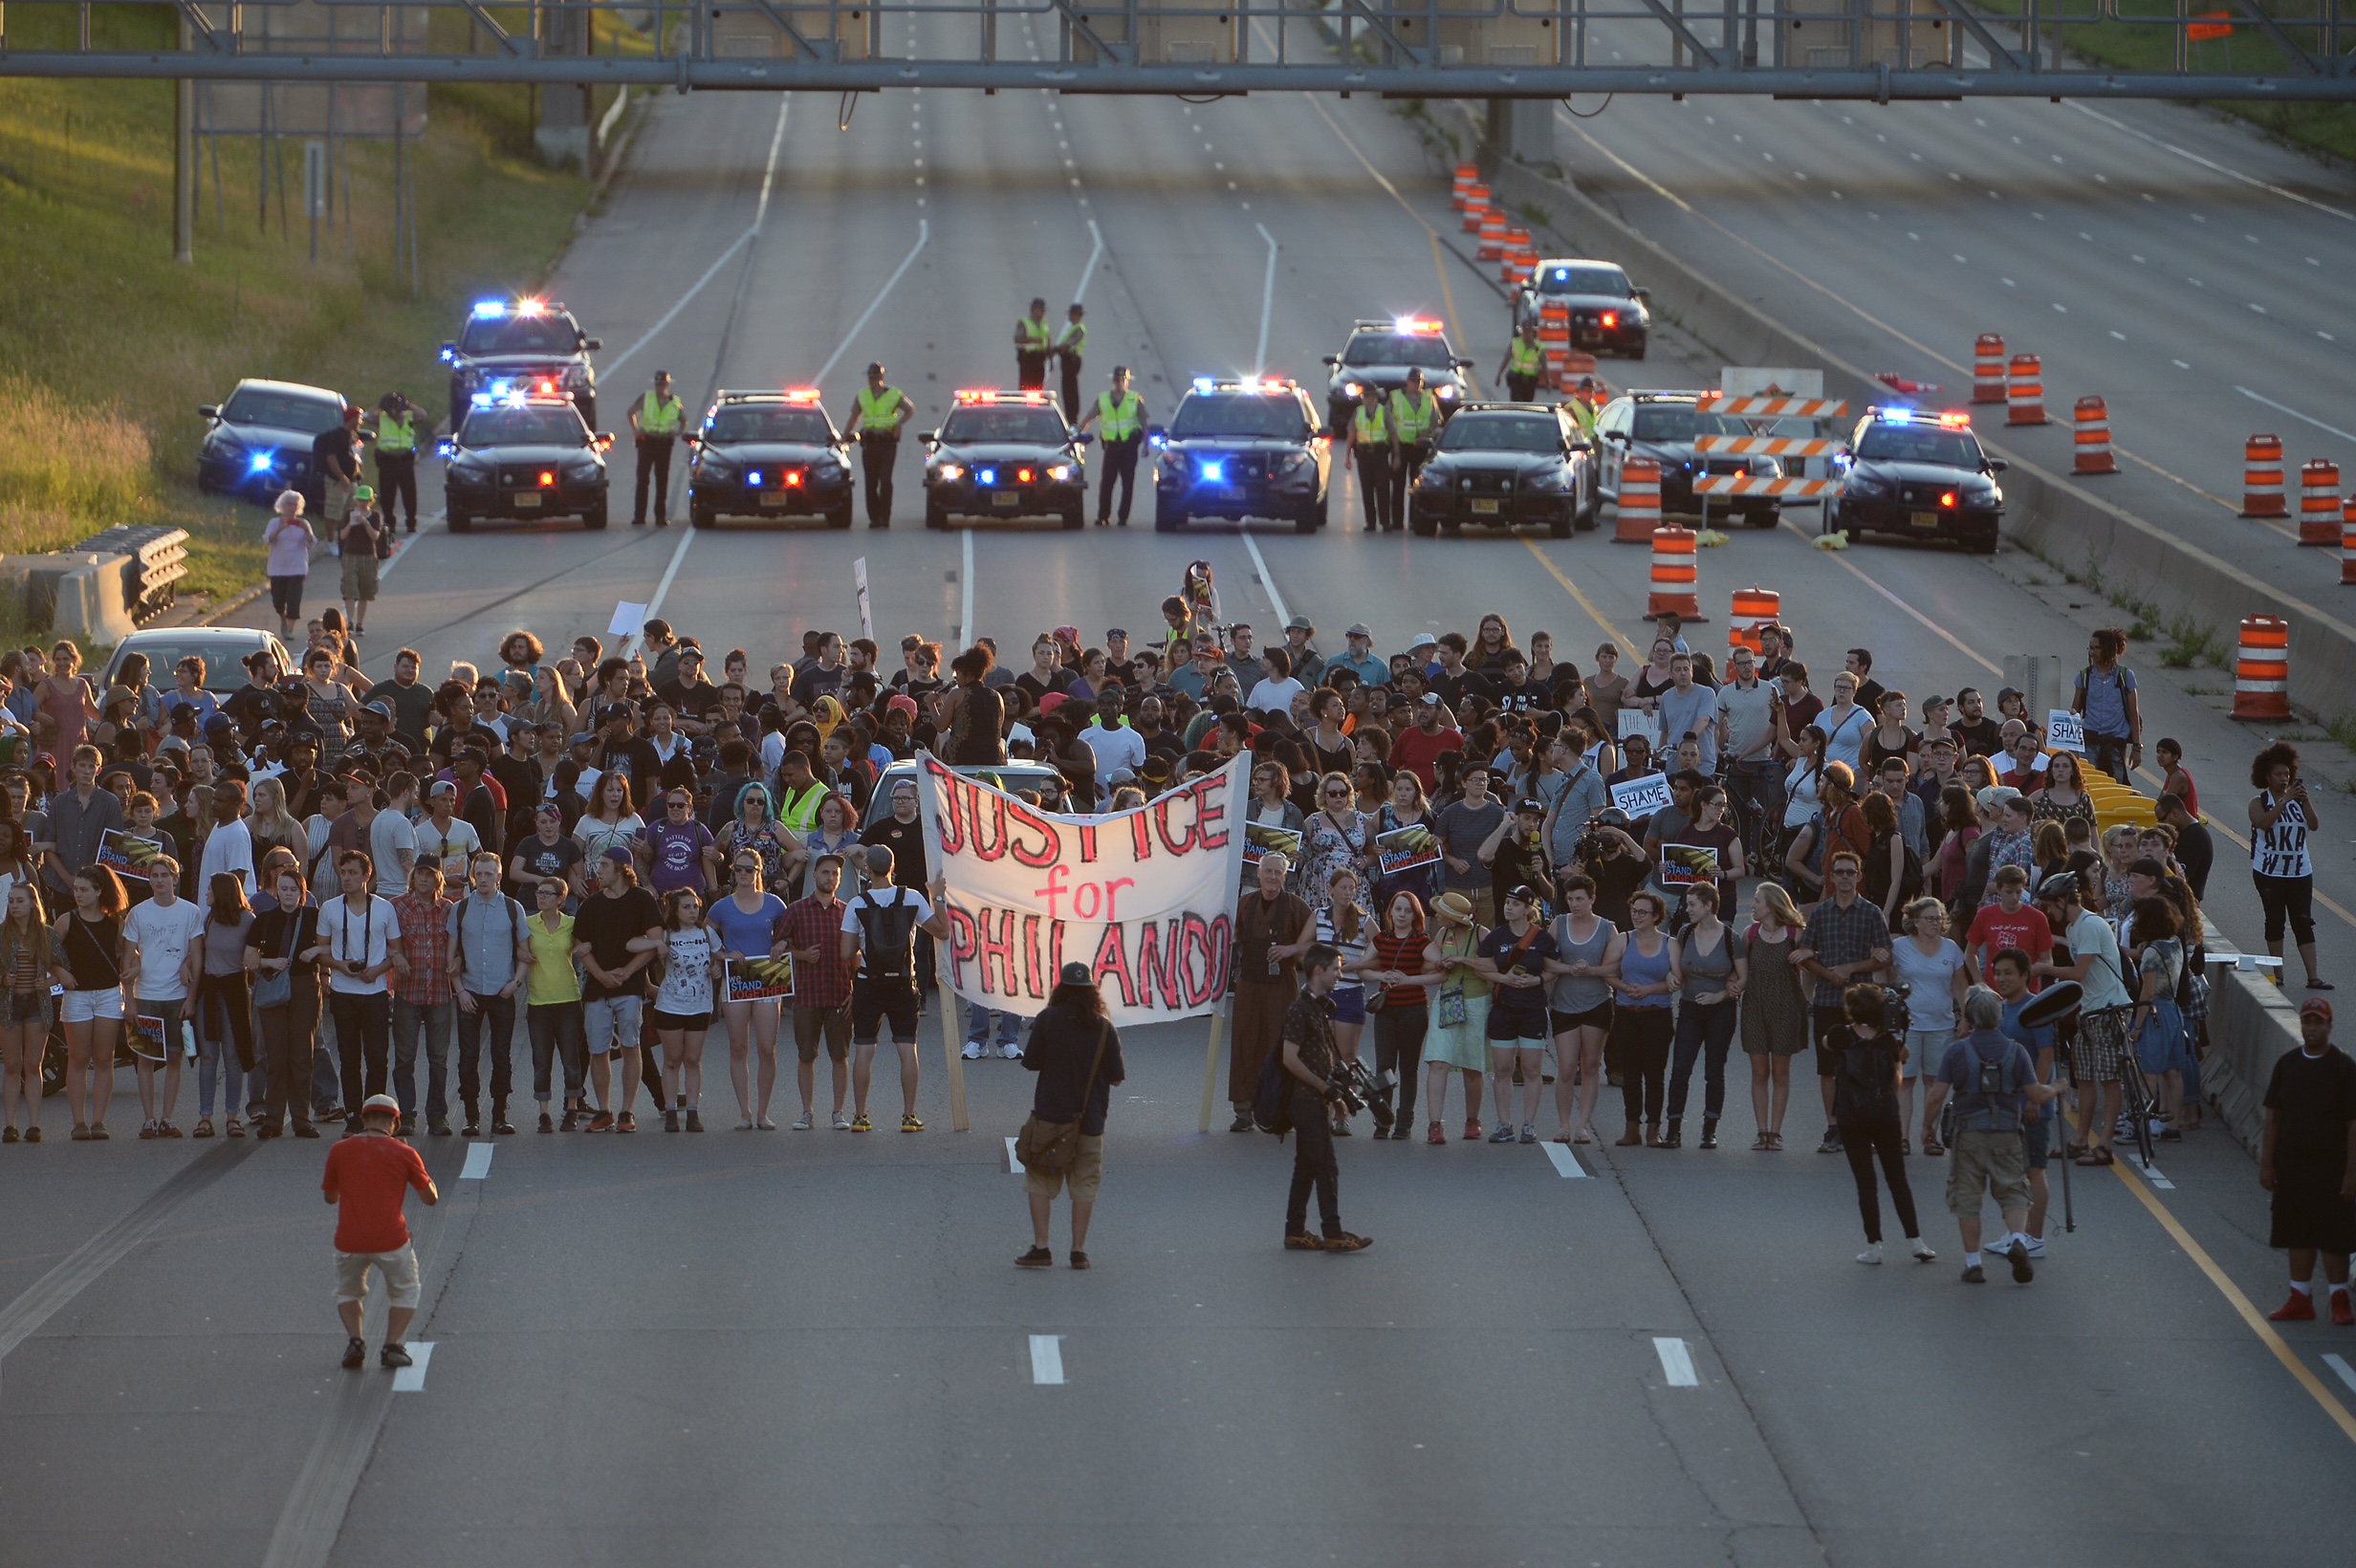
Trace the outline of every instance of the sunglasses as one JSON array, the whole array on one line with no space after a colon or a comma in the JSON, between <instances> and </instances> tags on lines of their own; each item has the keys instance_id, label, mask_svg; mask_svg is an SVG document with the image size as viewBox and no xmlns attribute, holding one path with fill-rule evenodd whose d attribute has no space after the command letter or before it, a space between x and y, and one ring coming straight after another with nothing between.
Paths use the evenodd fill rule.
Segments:
<instances>
[{"instance_id":1,"label":"sunglasses","mask_svg":"<svg viewBox=\"0 0 2356 1568\"><path fill-rule=\"evenodd\" d=\"M736 864L733 869L735 873L741 875L757 873L761 868L757 862L744 862Z\"/></svg>"}]
</instances>

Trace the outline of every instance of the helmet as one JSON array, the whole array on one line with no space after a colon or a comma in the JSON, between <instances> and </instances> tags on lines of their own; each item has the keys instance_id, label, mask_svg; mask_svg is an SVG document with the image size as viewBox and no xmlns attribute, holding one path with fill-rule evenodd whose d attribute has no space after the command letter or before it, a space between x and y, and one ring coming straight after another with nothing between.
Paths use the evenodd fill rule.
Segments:
<instances>
[{"instance_id":1,"label":"helmet","mask_svg":"<svg viewBox=\"0 0 2356 1568\"><path fill-rule=\"evenodd\" d=\"M1633 820L1625 810L1614 806L1605 808L1596 814L1591 819L1592 824L1626 829Z\"/></svg>"},{"instance_id":2,"label":"helmet","mask_svg":"<svg viewBox=\"0 0 2356 1568\"><path fill-rule=\"evenodd\" d=\"M2053 874L2045 879L2038 885L2037 894L2040 900L2058 902L2065 900L2077 900L2083 897L2083 889L2078 873L2065 871Z\"/></svg>"}]
</instances>

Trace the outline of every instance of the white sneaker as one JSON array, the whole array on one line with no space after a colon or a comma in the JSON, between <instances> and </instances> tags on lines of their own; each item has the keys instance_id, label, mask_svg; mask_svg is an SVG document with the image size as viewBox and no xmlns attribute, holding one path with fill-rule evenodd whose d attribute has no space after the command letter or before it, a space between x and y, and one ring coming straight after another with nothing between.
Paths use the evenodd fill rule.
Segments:
<instances>
[{"instance_id":1,"label":"white sneaker","mask_svg":"<svg viewBox=\"0 0 2356 1568\"><path fill-rule=\"evenodd\" d=\"M969 1040L965 1045L961 1054L964 1060L982 1060L986 1054L982 1041Z\"/></svg>"},{"instance_id":2,"label":"white sneaker","mask_svg":"<svg viewBox=\"0 0 2356 1568\"><path fill-rule=\"evenodd\" d=\"M1912 1255L1919 1262L1934 1261L1937 1255L1935 1252L1925 1239L1917 1238L1912 1242Z\"/></svg>"},{"instance_id":3,"label":"white sneaker","mask_svg":"<svg viewBox=\"0 0 2356 1568\"><path fill-rule=\"evenodd\" d=\"M2009 1258L2013 1245L2012 1238L2008 1235L1992 1239L1983 1244L1983 1252L1991 1257Z\"/></svg>"},{"instance_id":4,"label":"white sneaker","mask_svg":"<svg viewBox=\"0 0 2356 1568\"><path fill-rule=\"evenodd\" d=\"M1019 1043L1011 1041L1000 1045L999 1054L1002 1058L1013 1060L1022 1058L1023 1049Z\"/></svg>"},{"instance_id":5,"label":"white sneaker","mask_svg":"<svg viewBox=\"0 0 2356 1568\"><path fill-rule=\"evenodd\" d=\"M1882 1243L1876 1242L1870 1244L1857 1255L1857 1261L1861 1264L1878 1266L1884 1262L1884 1248Z\"/></svg>"},{"instance_id":6,"label":"white sneaker","mask_svg":"<svg viewBox=\"0 0 2356 1568\"><path fill-rule=\"evenodd\" d=\"M801 1131L812 1129L814 1122L814 1114L806 1109L792 1124L792 1130Z\"/></svg>"},{"instance_id":7,"label":"white sneaker","mask_svg":"<svg viewBox=\"0 0 2356 1568\"><path fill-rule=\"evenodd\" d=\"M850 1129L851 1123L849 1117L843 1112L838 1111L834 1115L832 1123L834 1130L846 1131Z\"/></svg>"},{"instance_id":8,"label":"white sneaker","mask_svg":"<svg viewBox=\"0 0 2356 1568\"><path fill-rule=\"evenodd\" d=\"M2042 1259L2045 1255L2045 1244L2041 1238L2028 1237L2025 1241L2027 1255L2033 1259Z\"/></svg>"}]
</instances>

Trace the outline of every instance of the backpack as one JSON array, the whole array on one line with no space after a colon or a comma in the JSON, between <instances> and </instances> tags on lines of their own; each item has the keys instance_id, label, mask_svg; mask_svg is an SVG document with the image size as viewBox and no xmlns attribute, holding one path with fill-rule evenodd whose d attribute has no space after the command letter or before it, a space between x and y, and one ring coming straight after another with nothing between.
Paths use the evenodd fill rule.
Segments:
<instances>
[{"instance_id":1,"label":"backpack","mask_svg":"<svg viewBox=\"0 0 2356 1568\"><path fill-rule=\"evenodd\" d=\"M1257 1129L1281 1139L1294 1129L1290 1107L1292 1077L1284 1065L1282 1049L1280 1045L1268 1055L1261 1069L1253 1102L1253 1117Z\"/></svg>"},{"instance_id":2,"label":"backpack","mask_svg":"<svg viewBox=\"0 0 2356 1568\"><path fill-rule=\"evenodd\" d=\"M1902 838L1903 860L1899 890L1901 909L1923 894L1925 887L1925 875L1921 859L1910 845L1905 844Z\"/></svg>"},{"instance_id":3,"label":"backpack","mask_svg":"<svg viewBox=\"0 0 2356 1568\"><path fill-rule=\"evenodd\" d=\"M2027 1113L2024 1104L2008 1110L1994 1101L1994 1096L2019 1096L2024 1085L2015 1081L2015 1043L2008 1038L1999 1056L1991 1058L1976 1042L1972 1043L1976 1070L1970 1088L1964 1092L1978 1095L1991 1100L1982 1109L1969 1114L1989 1116L1994 1131L2017 1131ZM2009 1118L2014 1125L2008 1127L1992 1124ZM1956 1121L1960 1124L1962 1114L1960 1110Z\"/></svg>"},{"instance_id":4,"label":"backpack","mask_svg":"<svg viewBox=\"0 0 2356 1568\"><path fill-rule=\"evenodd\" d=\"M871 981L913 982L913 933L916 923L915 909L908 903L907 889L894 885L895 900L889 904L880 904L873 892L862 895L856 912L862 928L866 978Z\"/></svg>"}]
</instances>

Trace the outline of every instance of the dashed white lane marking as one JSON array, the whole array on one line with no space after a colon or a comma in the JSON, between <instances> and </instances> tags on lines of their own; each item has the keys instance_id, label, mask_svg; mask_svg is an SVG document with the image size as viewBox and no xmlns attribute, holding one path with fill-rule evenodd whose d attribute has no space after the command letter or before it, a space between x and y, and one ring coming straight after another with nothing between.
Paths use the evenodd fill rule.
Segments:
<instances>
[{"instance_id":1,"label":"dashed white lane marking","mask_svg":"<svg viewBox=\"0 0 2356 1568\"><path fill-rule=\"evenodd\" d=\"M487 1178L491 1166L495 1146L488 1143L471 1144L469 1148L460 1176L461 1180L481 1180Z\"/></svg>"},{"instance_id":2,"label":"dashed white lane marking","mask_svg":"<svg viewBox=\"0 0 2356 1568\"><path fill-rule=\"evenodd\" d=\"M1063 1385L1066 1382L1060 1352L1060 1335L1031 1335L1029 1340L1034 1383L1039 1385Z\"/></svg>"},{"instance_id":3,"label":"dashed white lane marking","mask_svg":"<svg viewBox=\"0 0 2356 1568\"><path fill-rule=\"evenodd\" d=\"M1266 592L1276 615L1277 624L1281 625L1291 619L1291 613L1276 585L1255 540L1246 529L1242 534L1243 540L1252 558L1259 580Z\"/></svg>"},{"instance_id":4,"label":"dashed white lane marking","mask_svg":"<svg viewBox=\"0 0 2356 1568\"><path fill-rule=\"evenodd\" d=\"M2173 1184L2154 1165L2146 1164L2133 1152L2123 1147L2118 1151L2125 1156L2127 1163L2140 1174L2147 1183L2156 1189L2174 1190Z\"/></svg>"},{"instance_id":5,"label":"dashed white lane marking","mask_svg":"<svg viewBox=\"0 0 2356 1568\"><path fill-rule=\"evenodd\" d=\"M2326 424L2290 406L2263 396L2244 386L2236 385L2234 389L2243 396L2345 440L2356 441L2356 434Z\"/></svg>"},{"instance_id":6,"label":"dashed white lane marking","mask_svg":"<svg viewBox=\"0 0 2356 1568\"><path fill-rule=\"evenodd\" d=\"M2351 1390L2356 1390L2356 1367L2352 1367L2346 1361L2337 1354L2326 1354L2321 1359Z\"/></svg>"},{"instance_id":7,"label":"dashed white lane marking","mask_svg":"<svg viewBox=\"0 0 2356 1568\"><path fill-rule=\"evenodd\" d=\"M1579 1161L1574 1150L1566 1145L1549 1142L1540 1145L1561 1178L1569 1179L1588 1178L1589 1173Z\"/></svg>"},{"instance_id":8,"label":"dashed white lane marking","mask_svg":"<svg viewBox=\"0 0 2356 1568\"><path fill-rule=\"evenodd\" d=\"M391 1389L396 1393L413 1393L425 1391L427 1372L435 1344L429 1341L410 1341L406 1347L412 1359L412 1365L396 1370Z\"/></svg>"},{"instance_id":9,"label":"dashed white lane marking","mask_svg":"<svg viewBox=\"0 0 2356 1568\"><path fill-rule=\"evenodd\" d=\"M1698 1379L1687 1342L1681 1338L1656 1337L1653 1342L1668 1385L1673 1387L1698 1387Z\"/></svg>"},{"instance_id":10,"label":"dashed white lane marking","mask_svg":"<svg viewBox=\"0 0 2356 1568\"><path fill-rule=\"evenodd\" d=\"M1004 1139L1007 1166L1010 1173L1019 1177L1027 1174L1027 1169L1019 1160L1016 1153L1017 1141L1016 1137L1009 1136Z\"/></svg>"}]
</instances>

